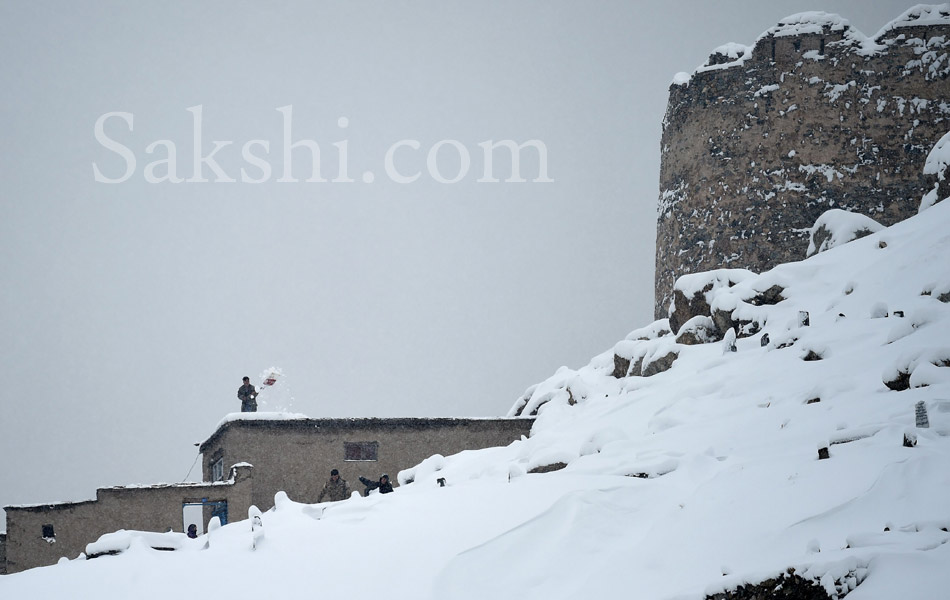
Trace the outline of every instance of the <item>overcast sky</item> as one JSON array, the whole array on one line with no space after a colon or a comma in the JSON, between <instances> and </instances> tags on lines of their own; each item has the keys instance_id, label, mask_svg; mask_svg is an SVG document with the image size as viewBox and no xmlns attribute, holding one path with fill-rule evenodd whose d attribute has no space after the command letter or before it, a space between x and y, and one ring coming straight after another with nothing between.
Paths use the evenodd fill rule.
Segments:
<instances>
[{"instance_id":1,"label":"overcast sky","mask_svg":"<svg viewBox=\"0 0 950 600\"><path fill-rule=\"evenodd\" d=\"M0 149L0 366L7 378L0 393L0 505L91 499L102 486L182 481L197 455L193 443L205 440L225 413L240 410L236 392L243 374L257 378L269 366L283 368L282 388L261 396L262 409L284 408L311 416L502 416L524 390L564 365L579 367L652 318L653 266L660 127L673 74L698 67L713 48L730 41L748 44L785 15L812 9L839 13L870 35L912 3L861 0L665 2L287 2L277 8L249 3L1 2L0 7ZM519 183L506 150L495 150L492 175L486 175L483 142L522 143ZM319 174L314 171L310 145L320 147Z\"/></svg>"}]
</instances>

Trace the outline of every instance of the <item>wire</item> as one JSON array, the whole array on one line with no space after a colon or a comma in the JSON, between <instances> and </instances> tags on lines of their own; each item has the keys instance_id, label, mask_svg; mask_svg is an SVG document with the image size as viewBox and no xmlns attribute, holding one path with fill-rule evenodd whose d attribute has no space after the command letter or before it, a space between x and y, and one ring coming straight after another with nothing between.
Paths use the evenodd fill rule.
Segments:
<instances>
[{"instance_id":1,"label":"wire","mask_svg":"<svg viewBox=\"0 0 950 600\"><path fill-rule=\"evenodd\" d=\"M181 482L181 483L185 483L192 471L199 458L201 457L201 453L197 453L195 460L191 466L188 472Z\"/></svg>"}]
</instances>

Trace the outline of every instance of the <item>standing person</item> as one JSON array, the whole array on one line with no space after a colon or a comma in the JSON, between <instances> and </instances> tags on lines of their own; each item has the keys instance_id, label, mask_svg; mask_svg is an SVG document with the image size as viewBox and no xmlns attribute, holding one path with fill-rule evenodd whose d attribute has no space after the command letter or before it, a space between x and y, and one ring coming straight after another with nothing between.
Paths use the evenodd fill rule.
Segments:
<instances>
[{"instance_id":1,"label":"standing person","mask_svg":"<svg viewBox=\"0 0 950 600\"><path fill-rule=\"evenodd\" d=\"M187 532L187 536L190 538L195 539L198 537L196 524L190 524L188 527Z\"/></svg>"},{"instance_id":2,"label":"standing person","mask_svg":"<svg viewBox=\"0 0 950 600\"><path fill-rule=\"evenodd\" d=\"M243 385L238 389L237 396L241 401L241 412L256 412L257 408L256 398L258 393L250 382L249 376L245 376L243 379Z\"/></svg>"},{"instance_id":3,"label":"standing person","mask_svg":"<svg viewBox=\"0 0 950 600\"><path fill-rule=\"evenodd\" d=\"M371 491L377 488L381 494L389 493L394 491L391 483L390 483L388 474L383 473L377 482L375 482L363 477L359 477L359 479L366 487L364 492L364 496L368 496Z\"/></svg>"},{"instance_id":4,"label":"standing person","mask_svg":"<svg viewBox=\"0 0 950 600\"><path fill-rule=\"evenodd\" d=\"M325 496L329 497L329 501L337 501L344 500L349 497L350 491L347 482L340 477L338 469L333 468L330 473L330 478L324 486L318 497L317 502L322 502Z\"/></svg>"}]
</instances>

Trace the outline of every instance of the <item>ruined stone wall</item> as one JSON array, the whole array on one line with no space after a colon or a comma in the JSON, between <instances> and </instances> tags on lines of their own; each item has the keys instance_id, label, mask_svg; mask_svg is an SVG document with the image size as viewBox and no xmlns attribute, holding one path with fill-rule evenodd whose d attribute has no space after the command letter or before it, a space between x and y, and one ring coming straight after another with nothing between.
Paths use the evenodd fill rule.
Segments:
<instances>
[{"instance_id":1,"label":"ruined stone wall","mask_svg":"<svg viewBox=\"0 0 950 600\"><path fill-rule=\"evenodd\" d=\"M663 129L656 251L655 318L666 317L674 281L681 275L723 267L746 268L759 273L781 263L805 258L809 229L823 212L833 207L864 214L887 226L916 214L922 196L934 186L935 176L923 177L922 169L930 148L950 129L950 24L938 15L926 19L900 18L874 41L829 18L806 26L786 27L783 23L762 35L751 49L724 47L690 78L683 77L671 86Z\"/></svg>"},{"instance_id":2,"label":"ruined stone wall","mask_svg":"<svg viewBox=\"0 0 950 600\"><path fill-rule=\"evenodd\" d=\"M383 473L388 473L395 486L398 471L414 466L434 454L450 455L466 450L506 445L529 434L533 419L366 418L360 419L239 420L224 423L202 446L204 479L212 480L212 464L220 458L225 465L243 461L253 464L255 473L254 502L262 511L273 506L275 493L284 490L293 501L314 504L333 467L338 469L353 491L364 491L359 475L375 481ZM378 447L377 461L345 460L344 447L345 442L376 442Z\"/></svg>"},{"instance_id":3,"label":"ruined stone wall","mask_svg":"<svg viewBox=\"0 0 950 600\"><path fill-rule=\"evenodd\" d=\"M192 484L107 488L97 490L97 499L81 502L5 507L7 523L6 564L9 574L35 567L55 564L62 557L74 559L85 551L86 546L104 534L121 529L160 532L168 530L183 532L183 502L199 501L203 498L227 501L232 520L245 519L250 503L253 478L250 468L240 469L233 482L214 485ZM47 527L52 529L53 536L44 537Z\"/></svg>"}]
</instances>

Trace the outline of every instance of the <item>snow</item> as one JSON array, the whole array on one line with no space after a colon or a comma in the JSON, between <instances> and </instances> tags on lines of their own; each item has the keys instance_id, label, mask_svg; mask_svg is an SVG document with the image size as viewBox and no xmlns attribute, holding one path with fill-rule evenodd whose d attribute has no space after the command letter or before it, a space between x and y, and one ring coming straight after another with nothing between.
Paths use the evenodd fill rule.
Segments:
<instances>
[{"instance_id":1,"label":"snow","mask_svg":"<svg viewBox=\"0 0 950 600\"><path fill-rule=\"evenodd\" d=\"M674 284L674 289L682 292L686 298L691 298L700 292L704 293L707 303L711 303L713 297L720 289L729 287L754 277L754 273L745 269L717 269L709 271L681 276Z\"/></svg>"},{"instance_id":2,"label":"snow","mask_svg":"<svg viewBox=\"0 0 950 600\"><path fill-rule=\"evenodd\" d=\"M924 26L950 23L950 3L928 5L926 4L919 4L907 10L889 23L884 25L874 38L877 39L897 28L912 26Z\"/></svg>"},{"instance_id":3,"label":"snow","mask_svg":"<svg viewBox=\"0 0 950 600\"><path fill-rule=\"evenodd\" d=\"M809 231L809 246L806 252L806 256L810 256L849 242L861 236L880 231L884 227L868 216L839 209L830 209L821 215ZM820 232L826 233L827 237L816 244L816 235Z\"/></svg>"},{"instance_id":4,"label":"snow","mask_svg":"<svg viewBox=\"0 0 950 600\"><path fill-rule=\"evenodd\" d=\"M754 46L748 46L736 43L729 43L718 47L713 50L710 57L720 54L734 60L723 63L710 65L708 62L696 69L696 73L719 70L724 69L743 64L751 55Z\"/></svg>"},{"instance_id":5,"label":"snow","mask_svg":"<svg viewBox=\"0 0 950 600\"><path fill-rule=\"evenodd\" d=\"M647 326L634 330L626 336L626 340L642 340L655 339L664 335L670 333L670 325L668 319L660 319Z\"/></svg>"},{"instance_id":6,"label":"snow","mask_svg":"<svg viewBox=\"0 0 950 600\"><path fill-rule=\"evenodd\" d=\"M197 540L193 540L183 533L168 532L162 533L119 530L119 531L103 535L95 542L87 544L85 554L91 556L113 552L117 553L129 550L134 544L157 549L183 550L187 549L191 550L199 548Z\"/></svg>"},{"instance_id":7,"label":"snow","mask_svg":"<svg viewBox=\"0 0 950 600\"><path fill-rule=\"evenodd\" d=\"M165 600L183 595L232 598L342 596L379 582L392 598L472 600L488 597L550 600L616 596L621 589L641 598L699 600L706 594L778 576L791 568L837 596L850 591L852 599L942 599L950 585L950 478L946 475L950 452L950 306L938 297L950 287L950 237L950 203L944 202L911 219L764 274L725 270L685 276L677 284L683 292L704 292L711 306L754 313L773 343L762 347L759 335L735 339L737 350L724 355L721 343L679 347L660 324L649 325L578 369L564 368L531 388L515 403L539 411L531 436L503 447L432 457L399 474L395 493L306 506L278 492L274 508L222 526L212 523L196 541L176 534L118 531L92 543L87 550L117 552L116 556L69 557L58 564L0 578L0 598L52 598ZM612 378L613 352L646 357L674 348L680 355L670 370L649 377ZM780 284L784 301L753 307L744 300ZM912 388L890 391L883 381L900 370L911 375ZM915 428L915 404L927 406L930 428ZM533 468L561 462L567 467L549 473L529 473ZM806 349L821 350L822 360L802 361ZM302 418L290 413L264 413L253 418ZM798 326L799 311L809 312L809 326ZM828 447L830 458L818 460L818 446ZM916 439L916 447L903 446L905 433Z\"/></svg>"},{"instance_id":8,"label":"snow","mask_svg":"<svg viewBox=\"0 0 950 600\"><path fill-rule=\"evenodd\" d=\"M938 140L929 153L924 166L923 173L926 175L936 175L939 181L944 181L946 177L948 165L950 165L950 131Z\"/></svg>"},{"instance_id":9,"label":"snow","mask_svg":"<svg viewBox=\"0 0 950 600\"><path fill-rule=\"evenodd\" d=\"M833 31L842 31L851 27L849 21L836 14L827 13L822 11L809 11L791 15L782 19L778 24L765 32L761 37L770 35L776 37L784 37L808 34L819 34L826 30Z\"/></svg>"},{"instance_id":10,"label":"snow","mask_svg":"<svg viewBox=\"0 0 950 600\"><path fill-rule=\"evenodd\" d=\"M250 412L246 413L242 412L230 413L226 414L217 424L212 431L216 431L223 425L230 422L246 420L258 421L265 420L269 421L286 420L304 420L309 418L307 415L298 413L280 412L262 412Z\"/></svg>"},{"instance_id":11,"label":"snow","mask_svg":"<svg viewBox=\"0 0 950 600\"><path fill-rule=\"evenodd\" d=\"M688 85L691 78L691 74L684 72L679 72L674 75L674 77L672 81L672 85Z\"/></svg>"}]
</instances>

